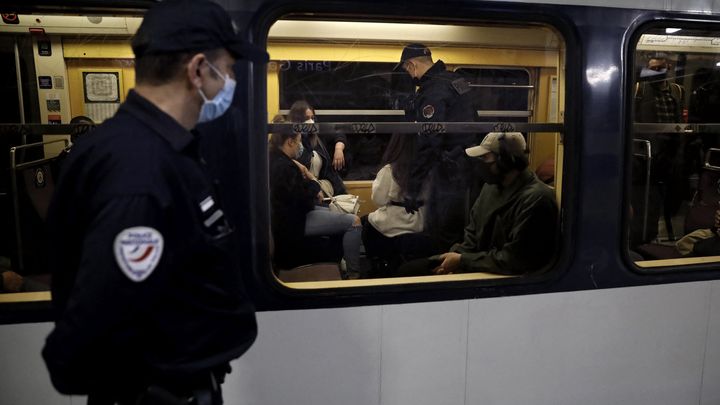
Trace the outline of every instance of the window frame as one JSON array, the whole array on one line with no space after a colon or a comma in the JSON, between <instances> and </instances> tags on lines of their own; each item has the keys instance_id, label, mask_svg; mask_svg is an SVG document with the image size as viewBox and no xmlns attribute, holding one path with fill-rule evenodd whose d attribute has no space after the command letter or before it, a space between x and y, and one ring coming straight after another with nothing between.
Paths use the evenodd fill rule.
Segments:
<instances>
[{"instance_id":1,"label":"window frame","mask_svg":"<svg viewBox=\"0 0 720 405\"><path fill-rule=\"evenodd\" d=\"M628 28L628 35L625 44L625 84L625 115L624 119L625 135L625 170L624 187L622 225L623 235L620 239L620 255L630 271L643 277L693 274L704 279L716 279L720 273L720 260L712 261L713 256L650 260L644 260L639 263L647 262L646 266L639 265L630 255L630 240L629 236L630 222L630 211L632 187L632 164L635 117L634 95L635 85L637 78L635 72L637 64L638 46L641 37L652 29L667 28L677 28L695 30L717 31L720 38L720 19L716 16L702 16L702 18L689 18L685 15L654 12L637 21ZM720 57L720 48L717 55ZM665 266L661 262L667 262Z\"/></svg>"},{"instance_id":2,"label":"window frame","mask_svg":"<svg viewBox=\"0 0 720 405\"><path fill-rule=\"evenodd\" d=\"M577 157L572 151L576 145L572 135L577 127L579 118L572 103L565 103L564 131L561 135L565 149L563 164L563 192L558 203L561 219L558 230L560 234L559 251L548 270L538 275L512 278L501 282L489 282L477 279L465 281L450 280L434 282L367 285L340 287L300 289L291 288L276 280L270 263L269 250L257 252L264 266L255 269L255 279L272 289L276 295L261 301L260 308L264 308L264 302L295 302L288 308L299 306L319 307L374 304L385 302L411 302L478 297L478 291L483 296L492 296L543 291L543 285L565 274L569 270L570 253L574 245L572 240L573 228L567 218L572 218L576 209L567 203L575 192ZM577 65L579 49L572 22L556 15L539 13L528 4L516 5L499 4L497 9L487 5L467 6L478 15L483 15L483 19L467 19L468 11L460 8L438 16L438 7L418 7L412 16L407 16L407 10L403 9L403 14L393 14L400 9L391 5L385 14L368 14L360 3L324 3L322 7L315 3L304 3L300 8L295 4L272 7L262 11L250 29L258 45L267 48L270 27L279 19L305 14L316 20L319 15L328 19L337 18L348 21L386 21L390 22L419 21L436 23L445 22L455 24L481 25L485 21L499 21L514 25L541 25L552 29L563 42L565 55L565 67L559 67L559 73L565 75L565 100L570 100L579 90L580 71ZM256 101L265 103L267 88L263 71L256 78ZM268 226L258 233L269 237L269 211L262 222ZM263 134L268 134L267 125L259 124ZM261 122L266 118L256 114L255 119ZM257 186L267 189L267 173L264 185ZM270 309L278 308L271 304Z\"/></svg>"}]
</instances>

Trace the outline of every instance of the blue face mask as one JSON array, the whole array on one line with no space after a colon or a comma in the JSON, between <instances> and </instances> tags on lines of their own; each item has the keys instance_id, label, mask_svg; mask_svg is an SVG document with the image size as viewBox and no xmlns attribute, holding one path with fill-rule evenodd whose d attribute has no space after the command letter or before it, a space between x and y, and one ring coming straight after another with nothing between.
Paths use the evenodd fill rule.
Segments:
<instances>
[{"instance_id":1,"label":"blue face mask","mask_svg":"<svg viewBox=\"0 0 720 405\"><path fill-rule=\"evenodd\" d=\"M300 158L304 152L304 146L301 140L300 143L298 151L296 155L296 159L300 159Z\"/></svg>"},{"instance_id":2,"label":"blue face mask","mask_svg":"<svg viewBox=\"0 0 720 405\"><path fill-rule=\"evenodd\" d=\"M200 88L198 90L204 101L199 114L198 123L208 122L219 117L227 111L232 102L236 85L236 81L231 78L227 74L223 75L221 71L208 62L208 64L224 81L224 86L213 99L208 99Z\"/></svg>"}]
</instances>

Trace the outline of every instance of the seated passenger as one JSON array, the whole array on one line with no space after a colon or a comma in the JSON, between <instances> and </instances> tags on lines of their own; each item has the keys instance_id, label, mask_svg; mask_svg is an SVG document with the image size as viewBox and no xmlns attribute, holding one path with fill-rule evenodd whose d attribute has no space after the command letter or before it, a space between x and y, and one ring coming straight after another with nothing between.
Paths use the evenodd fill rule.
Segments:
<instances>
[{"instance_id":1,"label":"seated passenger","mask_svg":"<svg viewBox=\"0 0 720 405\"><path fill-rule=\"evenodd\" d=\"M304 146L304 150L297 160L310 170L318 180L326 197L330 197L341 194L346 194L346 190L343 182L338 172L345 166L344 153L346 138L342 133L336 133L333 140L334 146L334 152L332 160L325 143L317 133L302 133L302 141ZM289 112L289 120L294 123L307 123L311 124L315 122L315 113L313 108L304 100L294 102Z\"/></svg>"},{"instance_id":2,"label":"seated passenger","mask_svg":"<svg viewBox=\"0 0 720 405\"><path fill-rule=\"evenodd\" d=\"M26 278L13 271L10 260L6 257L0 256L0 293L11 293L26 292L45 291L49 290L49 286L31 279Z\"/></svg>"},{"instance_id":3,"label":"seated passenger","mask_svg":"<svg viewBox=\"0 0 720 405\"><path fill-rule=\"evenodd\" d=\"M272 218L272 229L275 245L275 260L281 266L294 266L302 264L304 236L320 236L343 235L343 254L346 264L345 277L354 277L360 273L359 254L361 239L360 219L356 215L333 212L326 207L318 206L322 201L322 192L315 176L304 166L295 160L302 152L301 134L274 134L270 136L269 156L270 178L270 194Z\"/></svg>"},{"instance_id":4,"label":"seated passenger","mask_svg":"<svg viewBox=\"0 0 720 405\"><path fill-rule=\"evenodd\" d=\"M521 133L504 133L495 132L487 134L480 146L470 147L465 151L468 156L478 158L481 176L485 183L472 209L469 221L465 229L463 242L452 246L448 253L410 262L402 266L397 273L401 276L478 272L485 272L512 275L517 275L537 272L550 263L556 248L558 210L552 189L544 184L529 170L525 139Z\"/></svg>"},{"instance_id":5,"label":"seated passenger","mask_svg":"<svg viewBox=\"0 0 720 405\"><path fill-rule=\"evenodd\" d=\"M714 227L710 229L706 228L696 230L684 236L676 243L675 247L681 256L692 257L715 256L720 256L720 209L715 211L714 218Z\"/></svg>"},{"instance_id":6,"label":"seated passenger","mask_svg":"<svg viewBox=\"0 0 720 405\"><path fill-rule=\"evenodd\" d=\"M423 200L418 201L418 211L409 210L405 208L406 193L411 166L414 158L416 136L412 134L394 134L383 156L383 166L372 183L372 201L379 208L362 218L363 226L363 242L368 256L373 262L373 268L376 272L375 276L388 276L387 272L393 270L404 261L424 256L433 251L433 245L429 237L422 234L426 212Z\"/></svg>"}]
</instances>

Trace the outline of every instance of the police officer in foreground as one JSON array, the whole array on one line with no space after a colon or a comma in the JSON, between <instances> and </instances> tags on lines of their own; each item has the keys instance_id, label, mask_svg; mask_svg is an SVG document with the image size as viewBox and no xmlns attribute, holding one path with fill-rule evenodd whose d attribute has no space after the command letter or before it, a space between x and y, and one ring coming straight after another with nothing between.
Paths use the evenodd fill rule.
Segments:
<instances>
[{"instance_id":1,"label":"police officer in foreground","mask_svg":"<svg viewBox=\"0 0 720 405\"><path fill-rule=\"evenodd\" d=\"M244 290L239 262L235 256L233 228L223 213L223 207L199 151L194 125L217 118L230 107L235 89L233 66L237 58L266 62L267 54L242 42L234 30L229 16L218 4L205 0L165 0L148 11L131 45L135 54L136 84L115 116L78 141L64 163L48 219L51 242L50 257L55 328L48 337L43 353L54 386L64 394L88 394L88 404L222 404L220 385L229 369L228 362L244 354L256 337L255 311Z\"/></svg>"},{"instance_id":2,"label":"police officer in foreground","mask_svg":"<svg viewBox=\"0 0 720 405\"><path fill-rule=\"evenodd\" d=\"M419 134L408 193L410 197L405 202L406 209L415 211L420 205L428 203L427 229L437 240L439 246L443 251L453 244L462 240L468 201L468 162L463 149L479 142L475 134L467 133L434 133L432 127L428 132ZM471 100L471 88L468 82L457 73L448 71L443 61L433 62L431 51L424 44L414 43L403 48L399 66L410 75L417 87L416 94L405 107L406 120L412 122L475 122L475 112ZM430 181L429 201L421 201L419 196L423 183Z\"/></svg>"}]
</instances>

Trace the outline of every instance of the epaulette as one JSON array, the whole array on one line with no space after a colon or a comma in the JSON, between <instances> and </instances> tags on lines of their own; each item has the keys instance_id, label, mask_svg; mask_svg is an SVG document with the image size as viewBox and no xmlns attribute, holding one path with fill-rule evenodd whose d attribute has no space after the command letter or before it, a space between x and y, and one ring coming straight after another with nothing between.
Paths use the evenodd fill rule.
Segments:
<instances>
[{"instance_id":1,"label":"epaulette","mask_svg":"<svg viewBox=\"0 0 720 405\"><path fill-rule=\"evenodd\" d=\"M458 79L452 81L451 84L454 90L460 95L462 95L470 91L471 89L470 85L466 79L462 78L458 78Z\"/></svg>"}]
</instances>

